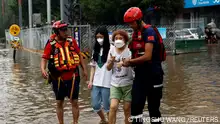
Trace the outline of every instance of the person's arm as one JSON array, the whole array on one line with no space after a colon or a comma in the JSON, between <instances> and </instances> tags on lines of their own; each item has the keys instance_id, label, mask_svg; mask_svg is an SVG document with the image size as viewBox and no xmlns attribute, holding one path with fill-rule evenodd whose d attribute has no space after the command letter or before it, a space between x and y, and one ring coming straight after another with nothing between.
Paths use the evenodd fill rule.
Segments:
<instances>
[{"instance_id":1,"label":"person's arm","mask_svg":"<svg viewBox=\"0 0 220 124\"><path fill-rule=\"evenodd\" d=\"M89 82L92 83L93 83L95 71L95 66L91 66L90 73L90 77Z\"/></svg>"},{"instance_id":2,"label":"person's arm","mask_svg":"<svg viewBox=\"0 0 220 124\"><path fill-rule=\"evenodd\" d=\"M145 43L145 51L144 55L141 56L137 58L131 59L130 58L129 62L131 65L135 65L143 63L152 59L153 45L153 43Z\"/></svg>"},{"instance_id":3,"label":"person's arm","mask_svg":"<svg viewBox=\"0 0 220 124\"><path fill-rule=\"evenodd\" d=\"M80 50L75 39L72 39L72 42L75 49L79 56L80 61L80 65L83 71L84 75L86 77L86 81L88 76L87 72L86 65L82 55L81 56Z\"/></svg>"},{"instance_id":4,"label":"person's arm","mask_svg":"<svg viewBox=\"0 0 220 124\"><path fill-rule=\"evenodd\" d=\"M48 60L44 58L42 58L41 61L41 71L46 70L46 67Z\"/></svg>"},{"instance_id":5,"label":"person's arm","mask_svg":"<svg viewBox=\"0 0 220 124\"><path fill-rule=\"evenodd\" d=\"M96 69L96 63L92 58L92 60L89 65L91 66L90 71L90 77L88 83L88 89L92 89L93 81L94 81L94 77Z\"/></svg>"},{"instance_id":6,"label":"person's arm","mask_svg":"<svg viewBox=\"0 0 220 124\"><path fill-rule=\"evenodd\" d=\"M107 65L108 66L106 66L108 71L109 71L113 68L115 59L115 56L112 56L112 52L111 54L112 49L110 49L108 54Z\"/></svg>"},{"instance_id":7,"label":"person's arm","mask_svg":"<svg viewBox=\"0 0 220 124\"><path fill-rule=\"evenodd\" d=\"M131 59L130 58L129 62L131 65L136 65L142 63L143 63L152 59L153 47L155 46L153 46L156 41L156 33L153 28L147 28L149 29L145 29L144 36L143 38L145 43L145 51L144 55L141 56L137 58Z\"/></svg>"},{"instance_id":8,"label":"person's arm","mask_svg":"<svg viewBox=\"0 0 220 124\"><path fill-rule=\"evenodd\" d=\"M51 47L50 43L47 43L45 47L44 52L42 56L41 63L40 68L41 66L41 71L44 78L47 78L48 76L46 69L47 63L50 57L51 51Z\"/></svg>"},{"instance_id":9,"label":"person's arm","mask_svg":"<svg viewBox=\"0 0 220 124\"><path fill-rule=\"evenodd\" d=\"M112 60L108 60L107 66L107 70L110 71L113 67L114 65L114 61Z\"/></svg>"},{"instance_id":10,"label":"person's arm","mask_svg":"<svg viewBox=\"0 0 220 124\"><path fill-rule=\"evenodd\" d=\"M80 59L80 63L81 67L83 70L84 72L86 69L86 65L82 55L80 53L79 55Z\"/></svg>"}]
</instances>

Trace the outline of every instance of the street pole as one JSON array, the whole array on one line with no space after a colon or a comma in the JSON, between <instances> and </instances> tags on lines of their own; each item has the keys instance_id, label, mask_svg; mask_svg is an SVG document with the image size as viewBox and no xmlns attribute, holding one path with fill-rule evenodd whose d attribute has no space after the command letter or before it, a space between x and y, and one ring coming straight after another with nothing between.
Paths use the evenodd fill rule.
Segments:
<instances>
[{"instance_id":1,"label":"street pole","mask_svg":"<svg viewBox=\"0 0 220 124\"><path fill-rule=\"evenodd\" d=\"M64 20L64 4L63 0L60 0L60 16L61 20Z\"/></svg>"},{"instance_id":2,"label":"street pole","mask_svg":"<svg viewBox=\"0 0 220 124\"><path fill-rule=\"evenodd\" d=\"M79 6L79 11L80 11L79 15L80 13L79 17L80 15L78 22L79 20L79 25L81 25L82 13L82 11L81 4L77 3L74 3L75 6ZM75 19L74 21L74 25L77 25L77 21Z\"/></svg>"},{"instance_id":3,"label":"street pole","mask_svg":"<svg viewBox=\"0 0 220 124\"><path fill-rule=\"evenodd\" d=\"M35 49L33 48L33 44L32 31L32 26L33 28L32 21L32 0L28 0L28 4L29 16L29 43L28 41L25 47Z\"/></svg>"},{"instance_id":4,"label":"street pole","mask_svg":"<svg viewBox=\"0 0 220 124\"><path fill-rule=\"evenodd\" d=\"M22 27L22 0L18 0L19 12L19 25L21 29Z\"/></svg>"},{"instance_id":5,"label":"street pole","mask_svg":"<svg viewBox=\"0 0 220 124\"><path fill-rule=\"evenodd\" d=\"M81 25L82 13L81 3L80 5L79 3L80 11L80 20L79 24Z\"/></svg>"},{"instance_id":6,"label":"street pole","mask_svg":"<svg viewBox=\"0 0 220 124\"><path fill-rule=\"evenodd\" d=\"M4 26L4 22L5 12L5 2L6 1L2 0L2 28Z\"/></svg>"},{"instance_id":7,"label":"street pole","mask_svg":"<svg viewBox=\"0 0 220 124\"><path fill-rule=\"evenodd\" d=\"M51 22L51 0L47 0L47 23L50 24Z\"/></svg>"},{"instance_id":8,"label":"street pole","mask_svg":"<svg viewBox=\"0 0 220 124\"><path fill-rule=\"evenodd\" d=\"M29 28L32 28L32 0L28 0L28 4L29 16Z\"/></svg>"}]
</instances>

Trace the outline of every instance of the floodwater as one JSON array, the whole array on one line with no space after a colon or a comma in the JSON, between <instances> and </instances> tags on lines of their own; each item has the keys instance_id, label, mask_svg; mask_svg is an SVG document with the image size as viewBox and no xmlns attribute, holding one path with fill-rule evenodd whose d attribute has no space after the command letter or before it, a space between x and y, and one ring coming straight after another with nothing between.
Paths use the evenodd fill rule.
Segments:
<instances>
[{"instance_id":1,"label":"floodwater","mask_svg":"<svg viewBox=\"0 0 220 124\"><path fill-rule=\"evenodd\" d=\"M165 72L164 88L163 97L161 105L161 112L164 117L172 116L177 118L178 117L191 118L195 116L206 117L213 117L220 124L220 51L218 47L213 46L209 48L208 52L204 52L191 54L186 54L175 56L169 56L167 60L163 65ZM12 50L6 49L0 49L0 83L1 81L0 90L0 124L57 124L57 120L55 110L56 105L53 93L50 86L45 84L45 80L41 77L40 68L40 55L22 51L17 51L16 62L13 61L12 56ZM93 113L90 103L90 90L88 90L86 85L82 79L81 86L79 103L80 105L80 124L98 124L99 120L98 116ZM70 124L72 121L71 107L67 99L65 105L65 123ZM118 111L118 124L123 124L123 117L122 108L120 107ZM204 124L213 122L209 120L204 120ZM146 108L145 116L149 115ZM181 124L185 124L183 119ZM181 122L173 122L174 124Z\"/></svg>"}]
</instances>

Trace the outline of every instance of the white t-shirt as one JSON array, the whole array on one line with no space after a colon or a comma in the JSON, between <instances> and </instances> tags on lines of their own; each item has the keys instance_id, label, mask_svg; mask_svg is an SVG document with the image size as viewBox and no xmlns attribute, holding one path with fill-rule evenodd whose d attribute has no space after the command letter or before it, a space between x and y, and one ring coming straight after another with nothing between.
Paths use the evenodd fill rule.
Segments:
<instances>
[{"instance_id":1,"label":"white t-shirt","mask_svg":"<svg viewBox=\"0 0 220 124\"><path fill-rule=\"evenodd\" d=\"M112 76L111 81L111 85L115 86L116 87L121 87L131 85L133 82L134 76L134 72L132 68L133 67L125 67L117 68L117 65L116 64L121 61L122 61L123 58L131 58L131 52L128 47L125 48L123 52L119 54L116 52L116 48L114 47L112 47L109 52L108 59L110 58L110 52L112 56L115 56L115 60L114 65L111 71L113 73Z\"/></svg>"},{"instance_id":2,"label":"white t-shirt","mask_svg":"<svg viewBox=\"0 0 220 124\"><path fill-rule=\"evenodd\" d=\"M89 65L95 67L95 72L93 81L93 85L96 86L104 87L109 88L111 87L110 83L111 81L112 71L108 71L106 65L107 67L107 63L104 63L104 65L100 66L98 63L93 60L92 60ZM100 55L101 57L103 50L103 48L102 50L101 48L99 56Z\"/></svg>"}]
</instances>

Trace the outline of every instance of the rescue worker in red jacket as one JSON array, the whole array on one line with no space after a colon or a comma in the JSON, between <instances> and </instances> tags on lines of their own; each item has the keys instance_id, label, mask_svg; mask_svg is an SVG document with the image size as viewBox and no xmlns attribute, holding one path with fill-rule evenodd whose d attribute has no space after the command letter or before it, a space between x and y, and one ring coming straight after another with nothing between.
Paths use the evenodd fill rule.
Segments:
<instances>
[{"instance_id":1,"label":"rescue worker in red jacket","mask_svg":"<svg viewBox=\"0 0 220 124\"><path fill-rule=\"evenodd\" d=\"M132 124L143 124L143 111L145 103L147 99L149 114L151 119L154 119L155 123L160 124L159 120L161 116L160 110L159 109L162 96L163 78L164 73L162 68L161 61L162 63L161 57L163 58L165 54L161 50L161 43L162 39L158 32L156 32L153 26L147 25L142 21L142 11L137 7L131 7L125 12L124 17L124 22L129 24L129 25L134 31L131 43L128 45L132 53L132 59L129 60L127 59L124 60L123 66L133 66L135 73L135 78L133 84L132 91L131 114L131 118L133 119Z\"/></svg>"},{"instance_id":2,"label":"rescue worker in red jacket","mask_svg":"<svg viewBox=\"0 0 220 124\"><path fill-rule=\"evenodd\" d=\"M78 124L79 112L78 100L79 92L79 85L80 81L79 76L77 70L78 66L81 64L84 75L87 79L87 72L85 64L83 61L83 57L80 54L80 50L77 45L76 40L74 39L70 36L68 36L68 24L62 21L56 21L53 25L52 27L54 32L55 33L50 36L50 38L47 43L44 50L44 54L42 55L41 68L42 74L45 79L49 78L50 77L51 79L53 90L55 94L57 102L57 115L59 122L59 124L64 124L63 116L64 112L64 108L63 106L65 97L68 96L72 105L72 109L74 124ZM48 61L48 65L49 73L47 73L46 68L47 63Z\"/></svg>"}]
</instances>

